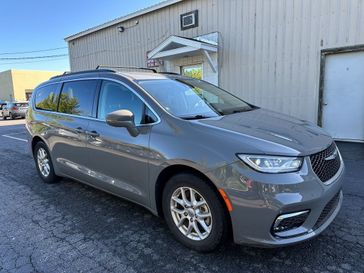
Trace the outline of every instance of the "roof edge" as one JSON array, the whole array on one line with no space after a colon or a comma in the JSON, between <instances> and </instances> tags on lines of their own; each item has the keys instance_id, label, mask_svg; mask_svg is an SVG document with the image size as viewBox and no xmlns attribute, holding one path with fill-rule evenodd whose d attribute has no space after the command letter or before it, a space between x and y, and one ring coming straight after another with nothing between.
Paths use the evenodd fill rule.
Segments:
<instances>
[{"instance_id":1,"label":"roof edge","mask_svg":"<svg viewBox=\"0 0 364 273\"><path fill-rule=\"evenodd\" d=\"M78 38L85 36L89 34L103 29L120 23L134 18L163 8L184 1L182 0L167 0L156 4L142 9L121 17L115 19L107 22L85 30L69 36L63 39L67 42L69 42Z\"/></svg>"}]
</instances>

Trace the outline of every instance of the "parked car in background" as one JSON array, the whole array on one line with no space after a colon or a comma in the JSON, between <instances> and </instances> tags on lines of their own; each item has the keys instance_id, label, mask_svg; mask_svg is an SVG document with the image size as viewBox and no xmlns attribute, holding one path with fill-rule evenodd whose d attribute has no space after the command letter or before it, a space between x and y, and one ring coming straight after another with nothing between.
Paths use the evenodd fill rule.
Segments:
<instances>
[{"instance_id":1,"label":"parked car in background","mask_svg":"<svg viewBox=\"0 0 364 273\"><path fill-rule=\"evenodd\" d=\"M0 105L0 118L3 118L3 108L6 104L6 102L1 102Z\"/></svg>"},{"instance_id":2,"label":"parked car in background","mask_svg":"<svg viewBox=\"0 0 364 273\"><path fill-rule=\"evenodd\" d=\"M135 72L123 73L105 69L91 71L77 72L55 77L36 88L31 99L26 125L31 137L29 143L39 175L46 183L53 183L63 177L69 177L127 199L146 207L155 214L162 216L178 241L197 251L211 251L228 238L231 232L236 243L268 247L286 246L312 238L324 231L337 215L343 200L342 188L344 167L340 153L333 140L325 131L312 123L252 105L218 87L204 81L174 74Z\"/></svg>"},{"instance_id":3,"label":"parked car in background","mask_svg":"<svg viewBox=\"0 0 364 273\"><path fill-rule=\"evenodd\" d=\"M4 106L2 111L3 119L7 119L7 118L12 119L19 118L17 117L24 118L25 118L27 110L28 110L29 104L28 102L9 102Z\"/></svg>"}]
</instances>

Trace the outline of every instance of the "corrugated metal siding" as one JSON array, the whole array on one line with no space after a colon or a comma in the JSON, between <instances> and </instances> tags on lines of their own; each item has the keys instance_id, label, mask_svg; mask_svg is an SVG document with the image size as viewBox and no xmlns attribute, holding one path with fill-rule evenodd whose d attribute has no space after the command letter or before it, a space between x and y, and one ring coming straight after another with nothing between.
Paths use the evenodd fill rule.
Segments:
<instances>
[{"instance_id":1,"label":"corrugated metal siding","mask_svg":"<svg viewBox=\"0 0 364 273\"><path fill-rule=\"evenodd\" d=\"M94 68L97 64L145 66L147 51L152 49L169 36L174 35L192 37L216 31L221 32L220 43L221 49L219 53L220 71L220 86L257 105L275 110L316 122L317 117L320 61L320 49L364 44L364 1L358 0L238 0L186 0L179 3L145 15L136 19L140 22L135 27L135 20L125 21L122 25L129 28L123 33L118 33L116 25L77 39L70 43L70 59L72 71ZM199 27L184 31L180 30L179 14L199 9Z\"/></svg>"}]
</instances>

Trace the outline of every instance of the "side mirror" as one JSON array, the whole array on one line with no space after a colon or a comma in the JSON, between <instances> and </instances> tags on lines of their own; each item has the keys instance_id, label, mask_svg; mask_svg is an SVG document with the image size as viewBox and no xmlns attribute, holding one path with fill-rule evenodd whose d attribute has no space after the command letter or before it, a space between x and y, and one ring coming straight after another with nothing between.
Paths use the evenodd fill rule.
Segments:
<instances>
[{"instance_id":1,"label":"side mirror","mask_svg":"<svg viewBox=\"0 0 364 273\"><path fill-rule=\"evenodd\" d=\"M106 117L106 123L111 126L116 127L123 127L127 129L131 136L136 137L139 133L139 131L134 122L134 115L131 111L127 110L118 110L108 114Z\"/></svg>"}]
</instances>

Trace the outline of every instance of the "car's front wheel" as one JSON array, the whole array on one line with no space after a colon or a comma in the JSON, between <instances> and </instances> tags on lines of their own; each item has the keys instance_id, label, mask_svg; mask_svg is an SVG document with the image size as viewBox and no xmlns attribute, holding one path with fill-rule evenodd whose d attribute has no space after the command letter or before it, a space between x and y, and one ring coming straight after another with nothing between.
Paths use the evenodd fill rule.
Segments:
<instances>
[{"instance_id":1,"label":"car's front wheel","mask_svg":"<svg viewBox=\"0 0 364 273\"><path fill-rule=\"evenodd\" d=\"M35 146L33 152L33 154L36 166L38 173L44 182L49 183L53 183L57 182L60 178L55 174L49 151L45 143L44 143L40 141Z\"/></svg>"},{"instance_id":2,"label":"car's front wheel","mask_svg":"<svg viewBox=\"0 0 364 273\"><path fill-rule=\"evenodd\" d=\"M163 194L163 210L165 219L171 231L178 240L186 246L195 250L205 252L215 250L226 238L228 228L227 213L217 193L210 183L199 177L189 173L182 173L174 176L167 182Z\"/></svg>"}]
</instances>

